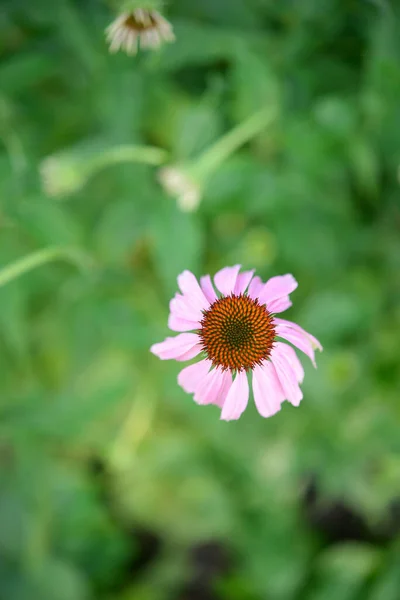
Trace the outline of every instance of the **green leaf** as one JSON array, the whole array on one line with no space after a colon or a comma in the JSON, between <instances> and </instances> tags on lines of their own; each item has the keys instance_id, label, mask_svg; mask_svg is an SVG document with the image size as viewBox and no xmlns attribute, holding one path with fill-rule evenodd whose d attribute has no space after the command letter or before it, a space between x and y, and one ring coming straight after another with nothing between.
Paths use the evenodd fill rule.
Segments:
<instances>
[{"instance_id":1,"label":"green leaf","mask_svg":"<svg viewBox=\"0 0 400 600\"><path fill-rule=\"evenodd\" d=\"M137 205L133 199L124 201L116 201L107 206L101 218L94 231L94 241L100 256L104 261L117 264L126 261L133 252L136 242L143 236L145 232L142 214L138 210Z\"/></svg>"},{"instance_id":2,"label":"green leaf","mask_svg":"<svg viewBox=\"0 0 400 600\"><path fill-rule=\"evenodd\" d=\"M23 204L19 205L17 211L17 216L19 224L42 245L75 245L80 243L83 237L82 232L81 225L71 212L66 205L61 205L49 200L38 197L30 197L25 200Z\"/></svg>"},{"instance_id":3,"label":"green leaf","mask_svg":"<svg viewBox=\"0 0 400 600\"><path fill-rule=\"evenodd\" d=\"M311 586L308 596L309 600L333 600L339 597L343 600L356 600L367 580L375 574L380 565L382 558L381 552L373 547L354 543L347 543L346 545L336 546L323 552L316 564L316 581Z\"/></svg>"},{"instance_id":4,"label":"green leaf","mask_svg":"<svg viewBox=\"0 0 400 600\"><path fill-rule=\"evenodd\" d=\"M173 295L176 290L176 277L185 269L190 270L198 275L201 263L204 246L204 239L201 224L196 215L180 212L172 200L160 197L157 211L151 218L150 227L151 247L155 268L167 296Z\"/></svg>"},{"instance_id":5,"label":"green leaf","mask_svg":"<svg viewBox=\"0 0 400 600\"><path fill-rule=\"evenodd\" d=\"M248 117L256 111L269 108L276 111L280 107L281 101L279 85L279 81L275 73L271 64L264 58L262 59L255 54L251 53L244 47L239 47L236 56L232 76L233 80L234 100L233 110L235 118L238 121Z\"/></svg>"}]
</instances>

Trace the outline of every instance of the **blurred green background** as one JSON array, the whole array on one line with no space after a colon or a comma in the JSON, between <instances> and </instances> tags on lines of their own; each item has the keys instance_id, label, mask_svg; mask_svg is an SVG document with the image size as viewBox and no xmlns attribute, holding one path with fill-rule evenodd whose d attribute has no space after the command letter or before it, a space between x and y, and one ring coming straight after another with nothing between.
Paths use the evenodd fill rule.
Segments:
<instances>
[{"instance_id":1,"label":"blurred green background","mask_svg":"<svg viewBox=\"0 0 400 600\"><path fill-rule=\"evenodd\" d=\"M400 215L398 170L400 162L400 31L397 3L380 0L173 0L164 12L175 28L176 43L133 57L109 54L103 31L116 15L101 0L2 0L0 11L0 532L0 600L398 600L400 596ZM181 364L160 361L149 353L149 346L167 335L168 300L176 288L176 275L187 267L199 276L236 262L257 270L263 278L290 271L300 283L286 317L295 320L319 338L324 346L316 371L305 361L304 399L299 409L286 404L276 417L263 420L251 404L239 422L221 423L217 407L198 407L175 383ZM207 179L198 211L184 213L159 184L159 164L194 164L203 150L262 108L276 115L271 123L227 159ZM150 159L114 164L111 153L130 144L155 148Z\"/></svg>"}]
</instances>

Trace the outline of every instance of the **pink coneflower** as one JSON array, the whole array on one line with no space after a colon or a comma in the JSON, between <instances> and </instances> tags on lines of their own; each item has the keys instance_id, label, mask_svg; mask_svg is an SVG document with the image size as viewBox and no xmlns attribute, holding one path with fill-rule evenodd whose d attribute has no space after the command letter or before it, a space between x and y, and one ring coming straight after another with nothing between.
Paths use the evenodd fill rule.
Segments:
<instances>
[{"instance_id":1,"label":"pink coneflower","mask_svg":"<svg viewBox=\"0 0 400 600\"><path fill-rule=\"evenodd\" d=\"M177 293L170 303L169 328L174 331L183 332L151 347L151 351L162 360L173 359L180 361L190 360L200 354L204 355L202 360L183 369L178 376L178 383L186 392L194 394L194 400L199 404L216 404L222 409L221 419L228 420L238 419L247 406L249 394L248 373L252 372L252 384L254 399L258 412L264 417L269 417L279 411L283 401L287 400L295 406L299 405L303 395L298 384L303 382L304 370L293 348L279 339L284 339L305 353L315 366L314 349L323 350L317 339L294 323L274 316L292 306L288 295L295 290L298 284L292 275L275 276L264 283L251 271L240 272L240 265L221 269L214 277L215 289L209 275L201 277L200 284L191 272L185 271L177 277L181 294Z\"/></svg>"}]
</instances>

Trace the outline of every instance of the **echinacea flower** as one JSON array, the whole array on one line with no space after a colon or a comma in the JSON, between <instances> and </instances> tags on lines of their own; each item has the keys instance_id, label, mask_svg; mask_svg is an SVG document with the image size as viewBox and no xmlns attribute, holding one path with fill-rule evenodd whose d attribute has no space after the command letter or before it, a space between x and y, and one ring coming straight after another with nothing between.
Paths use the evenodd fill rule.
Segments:
<instances>
[{"instance_id":1,"label":"echinacea flower","mask_svg":"<svg viewBox=\"0 0 400 600\"><path fill-rule=\"evenodd\" d=\"M107 40L110 44L110 52L114 53L121 49L125 51L128 55L136 55L139 46L143 49L155 49L162 45L163 42L171 42L175 40L171 25L158 11L138 8L129 12L125 12L120 15L107 27L106 32Z\"/></svg>"},{"instance_id":2,"label":"echinacea flower","mask_svg":"<svg viewBox=\"0 0 400 600\"><path fill-rule=\"evenodd\" d=\"M178 383L188 393L194 394L194 400L199 404L215 404L221 408L221 419L228 420L238 419L247 406L249 394L248 374L251 374L254 400L260 416L268 417L278 412L284 399L297 407L303 397L299 384L303 382L304 370L292 346L280 340L285 340L306 354L315 366L314 349L323 350L318 340L295 323L275 316L292 306L289 296L297 287L297 282L291 274L273 277L265 283L251 271L240 272L240 265L221 269L214 277L215 288L208 274L200 278L200 284L191 272L185 271L177 277L181 293L177 293L170 303L169 329L182 333L151 346L151 352L163 360L172 359L184 362L202 354L202 360L183 369L178 376Z\"/></svg>"}]
</instances>

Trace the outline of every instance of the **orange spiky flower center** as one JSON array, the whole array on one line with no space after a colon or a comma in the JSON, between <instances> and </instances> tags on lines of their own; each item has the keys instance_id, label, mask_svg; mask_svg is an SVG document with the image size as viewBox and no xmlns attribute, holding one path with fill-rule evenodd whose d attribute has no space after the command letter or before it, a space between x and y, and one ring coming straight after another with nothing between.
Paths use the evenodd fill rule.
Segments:
<instances>
[{"instance_id":1,"label":"orange spiky flower center","mask_svg":"<svg viewBox=\"0 0 400 600\"><path fill-rule=\"evenodd\" d=\"M199 334L203 345L203 349L214 366L219 366L225 370L229 369L233 371L252 370L256 365L261 363L268 358L271 352L276 334L273 317L268 311L264 305L246 295L233 295L219 298L204 313Z\"/></svg>"}]
</instances>

